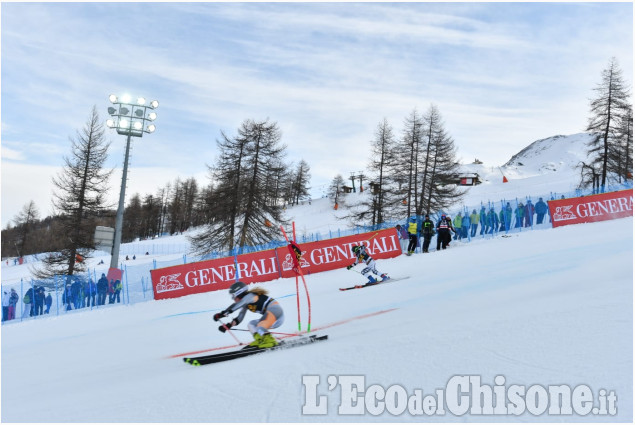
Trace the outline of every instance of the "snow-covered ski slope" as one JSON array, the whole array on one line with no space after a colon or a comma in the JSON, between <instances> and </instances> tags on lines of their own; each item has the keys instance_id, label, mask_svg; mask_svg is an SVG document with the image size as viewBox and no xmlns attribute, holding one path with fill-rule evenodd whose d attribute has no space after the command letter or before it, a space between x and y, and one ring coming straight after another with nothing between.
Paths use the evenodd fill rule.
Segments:
<instances>
[{"instance_id":1,"label":"snow-covered ski slope","mask_svg":"<svg viewBox=\"0 0 635 425\"><path fill-rule=\"evenodd\" d=\"M409 275L410 279L355 291L340 292L338 287L360 281L361 275L345 269L307 276L312 302L312 329L330 336L324 343L259 355L218 365L191 367L178 356L234 344L230 335L219 333L211 315L231 303L225 291L69 315L2 327L2 422L319 422L420 421L424 419L405 413L397 418L387 412L382 416L338 416L339 392L326 390L328 375L364 375L367 383L387 387L397 383L410 392L421 388L427 394L443 388L454 375L479 375L492 386L496 375L504 375L507 385L587 385L594 391L613 390L618 397L617 416L523 416L522 421L611 421L628 422L632 421L633 379L633 259L632 218L525 233L512 237L458 244L445 251L380 261L379 268L395 277ZM297 329L295 279L284 279L262 284L280 301L287 315L280 332L292 333ZM320 394L328 396L328 415L302 416L305 392L302 375L318 375L321 380ZM513 421L515 417L454 416L448 413L434 421ZM245 342L250 341L246 332L237 331L236 336ZM302 323L306 329L306 306L303 301Z\"/></svg>"},{"instance_id":2,"label":"snow-covered ski slope","mask_svg":"<svg viewBox=\"0 0 635 425\"><path fill-rule=\"evenodd\" d=\"M338 288L364 282L359 272L343 269L308 276L314 334L329 334L329 339L321 343L258 355L221 364L196 367L183 363L182 356L215 352L215 348L236 345L231 335L220 333L211 316L231 303L226 291L69 314L5 325L1 329L1 422L465 422L633 422L633 219L625 219L528 232L467 243L453 242L449 250L379 261L378 270L407 279L354 291L341 292ZM617 415L534 415L526 410L521 416L464 414L455 416L446 405L444 415L428 417L409 413L372 415L372 407L360 415L340 414L339 407L347 404L340 384L329 390L328 381L345 382L348 376L364 376L366 390L374 383L386 389L399 385L410 395L420 388L426 396L445 388L460 375L479 375L483 384L494 387L496 377L504 376L504 386L551 386L590 387L597 407L601 391L617 395ZM297 330L296 279L282 279L262 284L283 306L287 320L277 331L290 334ZM294 210L299 233L304 226L336 226L327 207L313 201ZM303 415L303 406L317 403L303 382L318 378L317 397L326 397L326 415ZM522 190L518 197L534 193L532 184L542 175L510 181ZM300 283L302 329L307 327L307 302ZM510 190L492 178L490 185L493 191ZM243 342L251 341L247 332L233 332ZM21 267L3 268L3 277ZM564 176L560 187L549 189L566 191ZM248 312L247 321L258 317ZM310 219L311 207L318 212Z\"/></svg>"}]
</instances>

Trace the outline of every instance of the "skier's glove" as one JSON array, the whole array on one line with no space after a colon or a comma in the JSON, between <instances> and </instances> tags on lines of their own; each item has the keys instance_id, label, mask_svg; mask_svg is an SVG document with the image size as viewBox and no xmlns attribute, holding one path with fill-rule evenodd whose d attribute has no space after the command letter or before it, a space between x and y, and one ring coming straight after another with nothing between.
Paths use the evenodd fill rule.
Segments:
<instances>
[{"instance_id":1,"label":"skier's glove","mask_svg":"<svg viewBox=\"0 0 635 425\"><path fill-rule=\"evenodd\" d=\"M223 325L219 326L219 331L224 333L233 326L233 321Z\"/></svg>"},{"instance_id":2,"label":"skier's glove","mask_svg":"<svg viewBox=\"0 0 635 425\"><path fill-rule=\"evenodd\" d=\"M214 314L213 319L215 321L217 321L221 319L222 318L227 316L227 314L225 310L222 311L218 313Z\"/></svg>"},{"instance_id":3,"label":"skier's glove","mask_svg":"<svg viewBox=\"0 0 635 425\"><path fill-rule=\"evenodd\" d=\"M346 267L347 269L348 270L349 270L354 266L350 265Z\"/></svg>"}]
</instances>

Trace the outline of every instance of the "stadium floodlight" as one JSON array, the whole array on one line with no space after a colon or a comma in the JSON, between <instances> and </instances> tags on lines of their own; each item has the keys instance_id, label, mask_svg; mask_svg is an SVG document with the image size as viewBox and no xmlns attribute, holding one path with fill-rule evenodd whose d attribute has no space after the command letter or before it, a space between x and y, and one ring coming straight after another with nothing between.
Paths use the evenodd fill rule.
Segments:
<instances>
[{"instance_id":1,"label":"stadium floodlight","mask_svg":"<svg viewBox=\"0 0 635 425\"><path fill-rule=\"evenodd\" d=\"M115 231L110 268L116 270L119 259L119 254L123 224L123 217L126 185L130 146L132 137L142 137L144 133L153 133L156 129L156 125L148 123L155 120L158 115L154 112L147 113L151 110L158 108L159 102L154 100L147 106L145 97L138 97L134 103L130 103L132 97L126 94L120 97L112 94L108 98L115 107L108 107L108 112L111 117L106 121L106 125L110 128L115 128L118 134L126 135L127 137L122 177L119 201L116 217Z\"/></svg>"}]
</instances>

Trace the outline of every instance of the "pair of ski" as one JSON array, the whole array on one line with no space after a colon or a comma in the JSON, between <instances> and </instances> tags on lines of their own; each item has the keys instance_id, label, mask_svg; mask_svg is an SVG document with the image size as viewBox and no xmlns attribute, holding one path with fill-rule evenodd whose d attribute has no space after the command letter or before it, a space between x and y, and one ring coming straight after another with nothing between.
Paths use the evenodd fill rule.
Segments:
<instances>
[{"instance_id":1,"label":"pair of ski","mask_svg":"<svg viewBox=\"0 0 635 425\"><path fill-rule=\"evenodd\" d=\"M387 278L380 280L376 282L369 282L365 284L352 286L350 287L340 288L339 287L340 291L344 291L356 289L360 289L381 284L393 282L402 280L407 279L410 277L408 276L404 277L392 278Z\"/></svg>"},{"instance_id":2,"label":"pair of ski","mask_svg":"<svg viewBox=\"0 0 635 425\"><path fill-rule=\"evenodd\" d=\"M241 349L228 352L194 357L184 357L183 361L194 366L199 366L227 361L262 353L268 351L272 351L310 344L315 342L327 340L328 335L323 335L319 336L315 335L310 335L281 341L278 345L268 348L261 348L250 346L246 346Z\"/></svg>"}]
</instances>

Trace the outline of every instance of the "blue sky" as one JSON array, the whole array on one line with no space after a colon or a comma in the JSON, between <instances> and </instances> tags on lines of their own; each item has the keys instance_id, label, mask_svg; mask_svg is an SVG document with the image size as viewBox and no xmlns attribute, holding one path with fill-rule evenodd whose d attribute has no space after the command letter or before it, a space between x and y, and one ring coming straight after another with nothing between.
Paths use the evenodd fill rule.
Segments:
<instances>
[{"instance_id":1,"label":"blue sky","mask_svg":"<svg viewBox=\"0 0 635 425\"><path fill-rule=\"evenodd\" d=\"M216 162L216 140L222 131L231 136L245 119L277 121L288 149L287 161L306 160L311 167L313 194L318 197L337 173L346 177L367 167L370 143L378 123L386 117L398 136L404 119L415 107L421 113L434 103L444 118L446 129L456 142L459 158L466 163L476 158L497 167L533 141L558 134L571 134L584 131L589 113L589 100L610 58L615 55L630 86L633 73L633 3L130 3L1 3L2 221L3 229L25 204L34 199L43 217L52 213L50 181L71 149L69 140L85 123L94 104L105 122L109 94L127 94L160 100L155 133L134 140L127 195L152 193L177 177L195 177L207 185L207 166ZM107 136L112 142L108 166L116 168L108 198L117 200L125 139L108 129Z\"/></svg>"}]
</instances>

